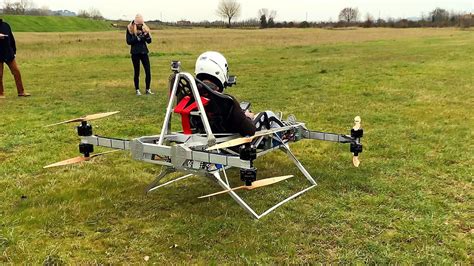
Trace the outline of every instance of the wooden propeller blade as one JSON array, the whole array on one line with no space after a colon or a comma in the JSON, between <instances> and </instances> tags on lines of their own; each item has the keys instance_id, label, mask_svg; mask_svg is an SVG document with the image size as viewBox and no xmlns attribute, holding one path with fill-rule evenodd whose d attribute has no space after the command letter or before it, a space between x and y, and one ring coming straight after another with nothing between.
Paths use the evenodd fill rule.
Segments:
<instances>
[{"instance_id":1,"label":"wooden propeller blade","mask_svg":"<svg viewBox=\"0 0 474 266\"><path fill-rule=\"evenodd\" d=\"M294 176L292 175L286 175L288 176L284 176L269 178L260 180L253 182L251 186L241 186L227 190L222 191L214 193L199 197L200 199L214 196L230 192L230 191L234 191L242 189L251 190L262 187L274 184L290 178Z\"/></svg>"},{"instance_id":2,"label":"wooden propeller blade","mask_svg":"<svg viewBox=\"0 0 474 266\"><path fill-rule=\"evenodd\" d=\"M101 153L95 154L93 154L89 157L85 157L81 156L69 159L52 164L42 167L45 169L48 168L63 166L79 163L90 160L91 159L98 156L104 155L106 154L121 151L119 150L112 150L114 151L109 151Z\"/></svg>"},{"instance_id":3,"label":"wooden propeller blade","mask_svg":"<svg viewBox=\"0 0 474 266\"><path fill-rule=\"evenodd\" d=\"M356 116L354 119L354 125L353 129L357 131L358 130L361 128L361 118L360 116Z\"/></svg>"},{"instance_id":4,"label":"wooden propeller blade","mask_svg":"<svg viewBox=\"0 0 474 266\"><path fill-rule=\"evenodd\" d=\"M248 137L244 137L238 138L224 142L215 145L207 148L206 151L221 149L231 147L238 146L253 141L255 138L264 136L269 135L283 131L289 130L290 129L294 127L292 126L285 126L287 127L274 128L274 129L258 131L252 136Z\"/></svg>"},{"instance_id":5,"label":"wooden propeller blade","mask_svg":"<svg viewBox=\"0 0 474 266\"><path fill-rule=\"evenodd\" d=\"M359 156L353 156L353 160L351 161L353 161L353 165L356 167L359 167L360 163L360 161L358 157Z\"/></svg>"},{"instance_id":6,"label":"wooden propeller blade","mask_svg":"<svg viewBox=\"0 0 474 266\"><path fill-rule=\"evenodd\" d=\"M119 111L113 111L115 112L97 113L99 114L87 115L82 117L64 121L62 122L57 123L48 125L44 127L49 127L58 125L76 122L89 121L107 117L113 115L117 113L119 113Z\"/></svg>"},{"instance_id":7,"label":"wooden propeller blade","mask_svg":"<svg viewBox=\"0 0 474 266\"><path fill-rule=\"evenodd\" d=\"M48 165L43 167L44 169L49 168L62 166L74 164L86 161L90 159L90 156L89 158L81 156L80 156L78 157L77 157L69 159L52 164Z\"/></svg>"},{"instance_id":8,"label":"wooden propeller blade","mask_svg":"<svg viewBox=\"0 0 474 266\"><path fill-rule=\"evenodd\" d=\"M97 113L99 114L88 115L83 117L82 120L85 121L89 121L104 118L118 113L121 111L113 111L115 112Z\"/></svg>"},{"instance_id":9,"label":"wooden propeller blade","mask_svg":"<svg viewBox=\"0 0 474 266\"><path fill-rule=\"evenodd\" d=\"M231 140L218 144L215 145L206 149L208 151L220 149L237 146L247 143L251 142L254 138L254 136L250 137L244 137Z\"/></svg>"}]
</instances>

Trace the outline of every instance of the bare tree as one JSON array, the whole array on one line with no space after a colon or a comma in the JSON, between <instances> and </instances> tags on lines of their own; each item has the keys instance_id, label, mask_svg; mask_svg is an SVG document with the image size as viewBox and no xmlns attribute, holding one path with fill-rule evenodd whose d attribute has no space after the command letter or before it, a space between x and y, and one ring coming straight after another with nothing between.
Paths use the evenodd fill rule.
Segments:
<instances>
[{"instance_id":1,"label":"bare tree","mask_svg":"<svg viewBox=\"0 0 474 266\"><path fill-rule=\"evenodd\" d=\"M436 8L436 9L431 12L430 13L430 17L431 15L432 22L443 22L449 20L449 12L444 9L440 8Z\"/></svg>"},{"instance_id":2,"label":"bare tree","mask_svg":"<svg viewBox=\"0 0 474 266\"><path fill-rule=\"evenodd\" d=\"M52 13L52 12L49 8L48 6L44 5L39 9L39 11L40 15L45 16L51 15Z\"/></svg>"},{"instance_id":3,"label":"bare tree","mask_svg":"<svg viewBox=\"0 0 474 266\"><path fill-rule=\"evenodd\" d=\"M90 10L79 10L77 16L80 17L85 18L89 18L97 20L103 19L103 17L101 13L98 9L92 7L88 9Z\"/></svg>"},{"instance_id":4,"label":"bare tree","mask_svg":"<svg viewBox=\"0 0 474 266\"><path fill-rule=\"evenodd\" d=\"M92 8L92 6L89 10L90 19L91 18L97 20L103 19L103 17L101 13L97 8Z\"/></svg>"},{"instance_id":5,"label":"bare tree","mask_svg":"<svg viewBox=\"0 0 474 266\"><path fill-rule=\"evenodd\" d=\"M277 15L277 11L273 10L270 10L266 8L261 8L263 9L259 9L258 14L259 18L260 17L264 15L267 19L275 19L276 15Z\"/></svg>"},{"instance_id":6,"label":"bare tree","mask_svg":"<svg viewBox=\"0 0 474 266\"><path fill-rule=\"evenodd\" d=\"M86 10L79 10L77 14L78 17L85 18L90 18L90 15L88 11Z\"/></svg>"},{"instance_id":7,"label":"bare tree","mask_svg":"<svg viewBox=\"0 0 474 266\"><path fill-rule=\"evenodd\" d=\"M369 13L367 13L366 16L366 18L363 24L362 25L362 26L367 28L372 27L374 23L374 19L372 15Z\"/></svg>"},{"instance_id":8,"label":"bare tree","mask_svg":"<svg viewBox=\"0 0 474 266\"><path fill-rule=\"evenodd\" d=\"M240 16L241 11L241 7L240 3L239 3L234 0L220 0L217 11L217 14L223 18L228 19L228 26L230 29L231 25L231 20L236 17Z\"/></svg>"},{"instance_id":9,"label":"bare tree","mask_svg":"<svg viewBox=\"0 0 474 266\"><path fill-rule=\"evenodd\" d=\"M7 1L4 1L3 12L6 14L8 14L25 15L27 11L33 7L33 3L29 0L22 0L15 2L10 2L9 0L5 0Z\"/></svg>"},{"instance_id":10,"label":"bare tree","mask_svg":"<svg viewBox=\"0 0 474 266\"><path fill-rule=\"evenodd\" d=\"M339 14L339 19L340 21L344 21L348 23L354 22L358 20L359 16L359 12L357 8L354 8L348 7L343 9L342 9Z\"/></svg>"},{"instance_id":11,"label":"bare tree","mask_svg":"<svg viewBox=\"0 0 474 266\"><path fill-rule=\"evenodd\" d=\"M14 14L14 9L15 11L13 4L13 3L8 0L5 0L3 6L3 13L6 14Z\"/></svg>"},{"instance_id":12,"label":"bare tree","mask_svg":"<svg viewBox=\"0 0 474 266\"><path fill-rule=\"evenodd\" d=\"M266 8L259 9L258 14L258 15L260 22L260 27L262 28L273 27L275 23L274 22L277 12L274 10L270 10Z\"/></svg>"}]
</instances>

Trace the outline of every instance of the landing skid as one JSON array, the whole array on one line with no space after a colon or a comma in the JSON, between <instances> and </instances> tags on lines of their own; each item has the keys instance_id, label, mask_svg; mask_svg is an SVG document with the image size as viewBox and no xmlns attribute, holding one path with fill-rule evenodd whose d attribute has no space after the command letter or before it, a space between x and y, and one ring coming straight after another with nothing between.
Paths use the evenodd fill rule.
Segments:
<instances>
[{"instance_id":1,"label":"landing skid","mask_svg":"<svg viewBox=\"0 0 474 266\"><path fill-rule=\"evenodd\" d=\"M259 219L265 216L284 204L293 199L303 194L313 188L317 186L316 182L313 178L295 156L291 151L287 145L283 145L279 148L287 154L289 158L293 161L296 166L311 184L312 185L294 194L282 201L273 206L262 213L258 215L238 194L233 191L228 192L231 197L248 213L255 219ZM159 188L169 185L173 183L184 179L193 175L194 174L190 174L176 178L163 184L159 184L160 180L165 176L173 172L172 168L165 168L160 174L147 188L147 193L151 192ZM209 173L215 178L213 179L225 190L231 189L231 188L226 175L225 168ZM222 171L225 178L222 178L221 173Z\"/></svg>"}]
</instances>

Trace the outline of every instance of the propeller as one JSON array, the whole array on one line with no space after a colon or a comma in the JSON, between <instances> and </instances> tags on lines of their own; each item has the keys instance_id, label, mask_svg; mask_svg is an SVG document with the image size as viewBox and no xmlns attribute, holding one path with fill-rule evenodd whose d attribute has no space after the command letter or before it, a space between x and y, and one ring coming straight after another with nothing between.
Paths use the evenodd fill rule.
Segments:
<instances>
[{"instance_id":1,"label":"propeller","mask_svg":"<svg viewBox=\"0 0 474 266\"><path fill-rule=\"evenodd\" d=\"M356 116L354 119L354 125L353 130L355 131L359 131L357 130L361 129L361 118L360 116ZM353 152L353 156L352 160L353 164L355 167L359 167L360 163L360 159L359 161L358 155L355 155Z\"/></svg>"},{"instance_id":2,"label":"propeller","mask_svg":"<svg viewBox=\"0 0 474 266\"><path fill-rule=\"evenodd\" d=\"M356 116L354 119L354 125L353 129L356 131L360 129L361 127L361 118L360 116Z\"/></svg>"},{"instance_id":3,"label":"propeller","mask_svg":"<svg viewBox=\"0 0 474 266\"><path fill-rule=\"evenodd\" d=\"M81 156L69 159L63 161L48 165L43 167L44 169L49 168L62 166L74 164L82 162L91 160L92 158L100 156L111 153L121 151L119 150L112 150L114 151L109 151L101 153L93 154L88 157Z\"/></svg>"},{"instance_id":4,"label":"propeller","mask_svg":"<svg viewBox=\"0 0 474 266\"><path fill-rule=\"evenodd\" d=\"M200 199L205 198L206 198L218 195L233 191L240 190L240 189L251 190L262 187L274 184L290 178L294 176L292 175L288 175L284 176L276 177L264 179L253 182L251 186L241 186L227 190L222 191L207 195L199 197Z\"/></svg>"},{"instance_id":5,"label":"propeller","mask_svg":"<svg viewBox=\"0 0 474 266\"><path fill-rule=\"evenodd\" d=\"M359 167L360 163L360 161L358 157L359 156L353 156L352 163L353 161L353 164L355 167Z\"/></svg>"},{"instance_id":6,"label":"propeller","mask_svg":"<svg viewBox=\"0 0 474 266\"><path fill-rule=\"evenodd\" d=\"M87 115L82 117L69 120L45 126L45 127L49 127L58 125L70 123L77 122L89 121L98 119L106 117L119 113L119 111L115 111L113 112L100 113L89 115Z\"/></svg>"},{"instance_id":7,"label":"propeller","mask_svg":"<svg viewBox=\"0 0 474 266\"><path fill-rule=\"evenodd\" d=\"M294 126L288 126L286 127L274 128L274 129L258 131L252 136L248 137L244 137L238 138L224 142L215 145L207 148L206 151L221 149L237 146L253 141L255 138L264 136L291 129Z\"/></svg>"}]
</instances>

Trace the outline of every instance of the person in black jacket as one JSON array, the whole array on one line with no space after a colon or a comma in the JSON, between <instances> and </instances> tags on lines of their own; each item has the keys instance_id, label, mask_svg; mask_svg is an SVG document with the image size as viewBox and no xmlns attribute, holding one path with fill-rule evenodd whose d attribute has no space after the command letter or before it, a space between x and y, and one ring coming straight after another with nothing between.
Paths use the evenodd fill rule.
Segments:
<instances>
[{"instance_id":1,"label":"person in black jacket","mask_svg":"<svg viewBox=\"0 0 474 266\"><path fill-rule=\"evenodd\" d=\"M16 43L10 26L1 19L0 20L0 98L5 98L4 92L3 81L4 63L6 63L14 77L17 89L18 96L23 97L30 96L30 94L25 92L22 81L21 74L15 59L16 53Z\"/></svg>"},{"instance_id":2,"label":"person in black jacket","mask_svg":"<svg viewBox=\"0 0 474 266\"><path fill-rule=\"evenodd\" d=\"M143 18L139 13L132 22L128 25L126 33L126 40L127 44L131 46L130 52L134 69L134 84L137 96L141 95L139 88L140 62L141 62L144 68L145 72L146 94L153 94L150 89L151 81L151 69L149 57L148 55L149 51L146 45L151 43L152 39L150 34L150 30L144 22Z\"/></svg>"}]
</instances>

